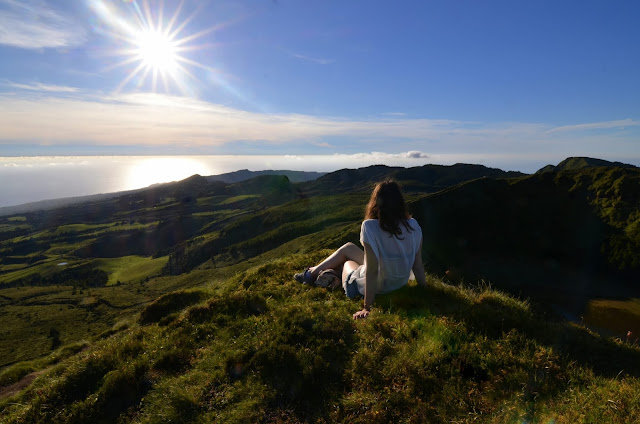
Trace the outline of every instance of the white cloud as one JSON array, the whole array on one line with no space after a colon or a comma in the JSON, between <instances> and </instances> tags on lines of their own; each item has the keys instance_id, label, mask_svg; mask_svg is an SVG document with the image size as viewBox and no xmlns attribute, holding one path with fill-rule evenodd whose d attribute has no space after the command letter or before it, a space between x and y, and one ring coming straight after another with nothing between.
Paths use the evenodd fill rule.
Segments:
<instances>
[{"instance_id":1,"label":"white cloud","mask_svg":"<svg viewBox=\"0 0 640 424\"><path fill-rule=\"evenodd\" d=\"M38 82L28 84L14 83L10 83L6 84L7 86L24 90L38 91L51 92L64 92L69 93L78 92L79 90L74 87L55 85L38 83Z\"/></svg>"},{"instance_id":2,"label":"white cloud","mask_svg":"<svg viewBox=\"0 0 640 424\"><path fill-rule=\"evenodd\" d=\"M14 47L29 49L54 48L76 46L85 42L86 32L70 17L58 13L41 1L25 0L18 1L14 0L0 0L0 44L8 45Z\"/></svg>"},{"instance_id":3,"label":"white cloud","mask_svg":"<svg viewBox=\"0 0 640 424\"><path fill-rule=\"evenodd\" d=\"M162 145L169 143L188 146L217 145L239 140L250 141L264 141L276 144L305 141L323 143L319 138L328 136L367 137L372 140L394 137L414 139L437 136L454 129L454 121L428 120L394 120L372 121L294 114L268 114L245 111L189 98L147 93L138 93L106 96L83 94L63 97L40 93L32 97L26 96L0 95L0 125L3 129L0 140L47 140L53 142L88 142L111 145L132 144ZM35 121L39 122L37 126L31 125Z\"/></svg>"},{"instance_id":4,"label":"white cloud","mask_svg":"<svg viewBox=\"0 0 640 424\"><path fill-rule=\"evenodd\" d=\"M637 121L625 120L580 125L580 133L552 125L521 123L486 123L395 117L360 119L287 113L271 114L243 110L191 98L149 93L103 94L44 84L22 84L31 88L16 93L0 93L0 144L32 143L55 145L148 146L169 147L175 152L192 148L208 152L222 151L214 146L228 145L223 151L235 151L233 143L240 141L251 144L251 153L322 153L370 151L399 151L404 153L379 153L370 159L380 164L390 160L416 161L420 159L432 161L446 154L494 155L519 157L542 153L549 163L571 156L597 156L604 150L613 155L640 155L640 146L636 143L638 135ZM622 126L635 127L634 132L622 134L616 130Z\"/></svg>"},{"instance_id":5,"label":"white cloud","mask_svg":"<svg viewBox=\"0 0 640 424\"><path fill-rule=\"evenodd\" d=\"M428 158L430 157L426 154L422 152L418 151L410 151L406 153L406 157L409 158L419 159L422 158Z\"/></svg>"}]
</instances>

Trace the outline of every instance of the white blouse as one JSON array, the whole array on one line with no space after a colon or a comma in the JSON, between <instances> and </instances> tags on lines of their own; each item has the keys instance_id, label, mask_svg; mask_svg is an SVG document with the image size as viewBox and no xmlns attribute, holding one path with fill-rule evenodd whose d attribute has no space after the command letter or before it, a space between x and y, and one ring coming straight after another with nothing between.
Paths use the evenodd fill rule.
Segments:
<instances>
[{"instance_id":1,"label":"white blouse","mask_svg":"<svg viewBox=\"0 0 640 424\"><path fill-rule=\"evenodd\" d=\"M360 242L364 248L364 243L369 244L377 258L379 275L382 285L376 293L387 293L406 285L409 279L414 261L422 240L422 232L421 228L415 219L411 218L407 221L412 230L407 230L401 222L399 227L402 232L398 237L382 230L377 219L369 219L362 222L360 237ZM360 293L364 295L366 264L357 270L359 274L356 280Z\"/></svg>"}]
</instances>

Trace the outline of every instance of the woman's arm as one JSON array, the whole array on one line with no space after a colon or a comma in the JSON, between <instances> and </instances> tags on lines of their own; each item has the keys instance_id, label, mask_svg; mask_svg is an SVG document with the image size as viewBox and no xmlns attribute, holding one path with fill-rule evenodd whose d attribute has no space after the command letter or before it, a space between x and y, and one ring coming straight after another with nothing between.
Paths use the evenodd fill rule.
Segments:
<instances>
[{"instance_id":1,"label":"woman's arm","mask_svg":"<svg viewBox=\"0 0 640 424\"><path fill-rule=\"evenodd\" d=\"M420 247L416 254L412 268L412 270L416 278L417 283L421 286L425 288L427 287L425 272L424 267L421 256L422 250L422 240L421 238Z\"/></svg>"},{"instance_id":2,"label":"woman's arm","mask_svg":"<svg viewBox=\"0 0 640 424\"><path fill-rule=\"evenodd\" d=\"M375 296L379 287L379 283L378 260L370 245L368 243L364 243L365 258L365 289L363 310L357 312L353 315L353 319L366 318L370 312L370 309L374 301Z\"/></svg>"}]
</instances>

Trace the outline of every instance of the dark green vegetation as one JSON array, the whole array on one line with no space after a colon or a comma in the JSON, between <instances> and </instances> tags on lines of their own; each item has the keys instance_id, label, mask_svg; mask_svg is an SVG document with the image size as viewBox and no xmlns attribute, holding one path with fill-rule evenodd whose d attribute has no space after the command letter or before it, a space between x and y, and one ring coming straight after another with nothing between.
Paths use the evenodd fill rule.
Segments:
<instances>
[{"instance_id":1,"label":"dark green vegetation","mask_svg":"<svg viewBox=\"0 0 640 424\"><path fill-rule=\"evenodd\" d=\"M327 174L316 181L296 184L281 176L263 176L237 184L210 182L198 175L181 182L84 205L8 217L0 221L0 311L1 319L0 422L550 422L632 422L640 420L640 352L633 337L623 337L638 322L638 268L639 172L634 169L597 167L527 176L471 165L431 166L407 169L378 166ZM362 211L373 181L393 175L409 192L409 204L424 231L429 287L426 291L413 285L377 299L372 317L360 323L350 319L361 303L347 300L343 293L297 285L290 276L349 240L357 244ZM609 339L549 313L548 304L552 303L623 336ZM524 293L532 299L525 303L481 281L517 294ZM451 269L447 284L438 276ZM456 273L465 283L450 284Z\"/></svg>"},{"instance_id":2,"label":"dark green vegetation","mask_svg":"<svg viewBox=\"0 0 640 424\"><path fill-rule=\"evenodd\" d=\"M456 268L466 280L485 279L503 288L535 298L549 300L550 296L579 316L588 299L595 297L638 297L640 291L640 169L593 168L581 170L538 174L523 178L508 180L480 179L430 196L414 203L414 213L419 222L439 224L425 228L425 252L431 260L432 270ZM640 323L631 321L629 330L640 330Z\"/></svg>"},{"instance_id":3,"label":"dark green vegetation","mask_svg":"<svg viewBox=\"0 0 640 424\"><path fill-rule=\"evenodd\" d=\"M355 192L363 192L369 196L372 184L386 178L392 178L402 183L405 192L414 192L429 193L438 191L466 181L484 177L495 178L512 178L526 175L519 172L512 171L508 172L480 165L462 164L456 164L451 166L431 165L411 168L389 167L381 165L349 170L343 170L328 174L318 179L301 184L301 188L305 193L316 194Z\"/></svg>"},{"instance_id":4,"label":"dark green vegetation","mask_svg":"<svg viewBox=\"0 0 640 424\"><path fill-rule=\"evenodd\" d=\"M618 162L612 162L595 158L581 157L571 157L560 162L557 166L551 165L547 165L536 172L538 173L553 172L568 170L577 170L596 167L612 167L631 168L635 168L635 166Z\"/></svg>"}]
</instances>

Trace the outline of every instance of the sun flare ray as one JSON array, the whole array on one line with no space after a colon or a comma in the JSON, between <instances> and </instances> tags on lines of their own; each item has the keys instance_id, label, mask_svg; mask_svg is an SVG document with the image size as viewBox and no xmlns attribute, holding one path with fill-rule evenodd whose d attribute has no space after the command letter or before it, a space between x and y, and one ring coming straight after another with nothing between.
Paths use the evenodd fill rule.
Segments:
<instances>
[{"instance_id":1,"label":"sun flare ray","mask_svg":"<svg viewBox=\"0 0 640 424\"><path fill-rule=\"evenodd\" d=\"M169 34L169 37L174 38L196 17L199 11L199 8L192 13L184 20L182 21L174 31Z\"/></svg>"},{"instance_id":2,"label":"sun flare ray","mask_svg":"<svg viewBox=\"0 0 640 424\"><path fill-rule=\"evenodd\" d=\"M163 0L160 0L158 10L158 22L161 23L165 20L163 18L164 16L164 4Z\"/></svg>"},{"instance_id":3,"label":"sun flare ray","mask_svg":"<svg viewBox=\"0 0 640 424\"><path fill-rule=\"evenodd\" d=\"M176 56L176 61L185 63L211 72L216 72L218 71L214 68L200 63L189 59L179 55Z\"/></svg>"},{"instance_id":4,"label":"sun flare ray","mask_svg":"<svg viewBox=\"0 0 640 424\"><path fill-rule=\"evenodd\" d=\"M130 57L114 64L110 65L105 68L103 68L103 71L107 72L119 67L125 66L138 61L138 57Z\"/></svg>"},{"instance_id":5,"label":"sun flare ray","mask_svg":"<svg viewBox=\"0 0 640 424\"><path fill-rule=\"evenodd\" d=\"M211 28L204 30L201 31L192 35L187 36L175 41L175 46L180 46L184 44L199 38L210 33L215 31L217 27L211 27Z\"/></svg>"},{"instance_id":6,"label":"sun flare ray","mask_svg":"<svg viewBox=\"0 0 640 424\"><path fill-rule=\"evenodd\" d=\"M214 48L220 46L220 43L207 43L205 44L192 45L186 46L182 46L176 47L175 51L178 53L186 52L191 51L201 50Z\"/></svg>"},{"instance_id":7,"label":"sun flare ray","mask_svg":"<svg viewBox=\"0 0 640 424\"><path fill-rule=\"evenodd\" d=\"M184 4L184 0L182 0L179 4L167 25L166 26L166 31L171 34L172 29L175 24Z\"/></svg>"},{"instance_id":8,"label":"sun flare ray","mask_svg":"<svg viewBox=\"0 0 640 424\"><path fill-rule=\"evenodd\" d=\"M166 73L165 75L164 73L161 74L161 78L163 83L164 91L167 92L169 91L169 86Z\"/></svg>"},{"instance_id":9,"label":"sun flare ray","mask_svg":"<svg viewBox=\"0 0 640 424\"><path fill-rule=\"evenodd\" d=\"M143 68L144 70L144 64L141 63L131 72L127 76L118 86L116 89L116 92L120 92L128 82L134 78L136 74L138 74Z\"/></svg>"}]
</instances>

